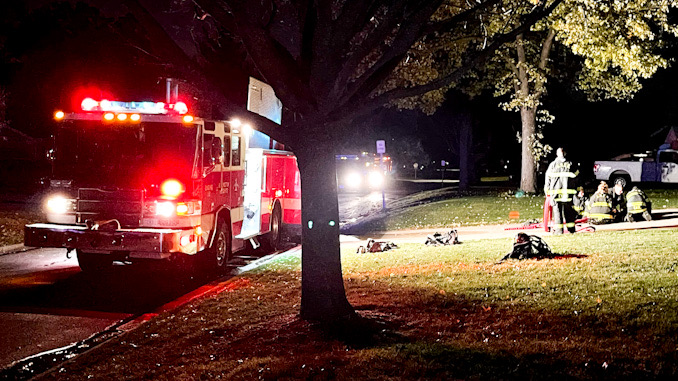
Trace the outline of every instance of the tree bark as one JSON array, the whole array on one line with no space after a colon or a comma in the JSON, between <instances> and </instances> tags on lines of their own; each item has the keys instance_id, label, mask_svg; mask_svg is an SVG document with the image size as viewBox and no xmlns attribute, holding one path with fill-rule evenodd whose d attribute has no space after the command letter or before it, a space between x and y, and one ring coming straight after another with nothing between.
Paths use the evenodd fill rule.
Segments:
<instances>
[{"instance_id":1,"label":"tree bark","mask_svg":"<svg viewBox=\"0 0 678 381\"><path fill-rule=\"evenodd\" d=\"M302 284L301 315L303 319L314 321L329 321L355 313L354 309L347 300L342 275L339 236L339 218L334 148L330 138L317 138L311 142L307 141L293 147L297 157L301 175L302 193ZM309 135L314 135L309 131Z\"/></svg>"},{"instance_id":2,"label":"tree bark","mask_svg":"<svg viewBox=\"0 0 678 381\"><path fill-rule=\"evenodd\" d=\"M460 161L459 188L460 191L465 191L469 190L472 176L472 165L471 154L473 142L472 139L472 117L467 113L460 116L459 135L459 163Z\"/></svg>"},{"instance_id":3,"label":"tree bark","mask_svg":"<svg viewBox=\"0 0 678 381\"><path fill-rule=\"evenodd\" d=\"M524 192L532 193L536 193L536 167L534 157L532 150L532 145L536 128L536 108L528 105L522 105L520 109L521 122L522 126L521 131L521 182L520 187ZM524 101L528 99L531 91L529 82L529 78L526 66L526 55L522 33L516 37L516 49L518 58L518 62L516 66L518 75L517 96Z\"/></svg>"},{"instance_id":4,"label":"tree bark","mask_svg":"<svg viewBox=\"0 0 678 381\"><path fill-rule=\"evenodd\" d=\"M534 138L536 123L536 109L523 106L520 110L522 128L521 131L522 141L521 145L522 149L521 174L521 182L520 189L526 192L535 193L537 189L537 182L536 165L531 146Z\"/></svg>"},{"instance_id":5,"label":"tree bark","mask_svg":"<svg viewBox=\"0 0 678 381\"><path fill-rule=\"evenodd\" d=\"M536 126L536 107L523 106L520 110L522 129L521 128L522 144L521 183L521 190L534 194L537 190L537 169L535 159L532 150L532 144L535 138ZM526 58L523 43L523 35L517 36L517 48L518 58L517 73L519 81L519 85L516 90L519 92L519 96L528 97L531 91L534 92L533 97L534 101L538 102L544 93L544 87L543 86L534 89L530 89L528 75L525 69ZM546 69L551 48L555 37L555 32L550 29L543 43L538 66L542 71Z\"/></svg>"}]
</instances>

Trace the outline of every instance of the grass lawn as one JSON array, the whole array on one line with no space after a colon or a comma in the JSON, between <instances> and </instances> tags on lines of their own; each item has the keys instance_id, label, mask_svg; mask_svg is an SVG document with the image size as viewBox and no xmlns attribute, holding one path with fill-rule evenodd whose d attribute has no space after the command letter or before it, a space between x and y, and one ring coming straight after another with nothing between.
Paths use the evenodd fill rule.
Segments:
<instances>
[{"instance_id":1,"label":"grass lawn","mask_svg":"<svg viewBox=\"0 0 678 381\"><path fill-rule=\"evenodd\" d=\"M12 205L8 206L0 207L0 246L23 243L24 227L27 224L42 221L44 220L42 214L29 208L28 209L21 206Z\"/></svg>"},{"instance_id":2,"label":"grass lawn","mask_svg":"<svg viewBox=\"0 0 678 381\"><path fill-rule=\"evenodd\" d=\"M550 378L605 379L675 378L678 368L678 229L577 234L546 238L554 251L564 255L556 259L495 262L511 248L510 239L480 240L448 247L427 247L422 244L409 244L391 252L358 255L347 249L342 253L347 296L364 319L329 327L313 326L297 318L300 298L300 259L293 256L279 258L265 267L236 278L227 292L160 316L146 324L79 357L48 374L45 379L124 379L191 380L365 379L386 380L437 379L543 379Z\"/></svg>"},{"instance_id":3,"label":"grass lawn","mask_svg":"<svg viewBox=\"0 0 678 381\"><path fill-rule=\"evenodd\" d=\"M387 213L377 215L347 229L350 232L374 231L453 227L476 225L501 224L523 222L536 219L541 220L543 216L544 196L529 196L517 198L512 193L503 193L489 192L485 194L479 195L454 196L446 199L418 205L414 203L401 200L394 204ZM671 189L654 190L650 189L645 192L653 203L653 209L678 208L678 191ZM424 194L431 193L437 191L428 191L406 197L417 201ZM518 212L518 218L509 218L510 212Z\"/></svg>"}]
</instances>

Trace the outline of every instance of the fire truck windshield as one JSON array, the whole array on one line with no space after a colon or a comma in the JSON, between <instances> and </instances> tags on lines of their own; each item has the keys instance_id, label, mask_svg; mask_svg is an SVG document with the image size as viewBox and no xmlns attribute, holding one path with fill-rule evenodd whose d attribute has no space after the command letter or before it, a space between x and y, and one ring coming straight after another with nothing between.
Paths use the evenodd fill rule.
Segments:
<instances>
[{"instance_id":1,"label":"fire truck windshield","mask_svg":"<svg viewBox=\"0 0 678 381\"><path fill-rule=\"evenodd\" d=\"M185 184L189 183L194 171L198 129L195 125L189 126L179 123L168 123L152 122L136 124L103 124L97 121L66 121L61 124L55 136L54 177L74 180L78 186L113 187L155 188L167 178L177 178Z\"/></svg>"}]
</instances>

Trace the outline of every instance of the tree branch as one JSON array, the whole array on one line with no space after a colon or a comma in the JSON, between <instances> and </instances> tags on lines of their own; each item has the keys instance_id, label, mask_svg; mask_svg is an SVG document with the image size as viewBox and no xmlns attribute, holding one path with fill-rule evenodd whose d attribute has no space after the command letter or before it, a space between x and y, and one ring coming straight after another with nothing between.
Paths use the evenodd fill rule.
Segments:
<instances>
[{"instance_id":1,"label":"tree branch","mask_svg":"<svg viewBox=\"0 0 678 381\"><path fill-rule=\"evenodd\" d=\"M541 70L545 70L550 52L552 47L554 38L556 34L555 30L549 29L548 34L543 43L542 48L540 59L539 67Z\"/></svg>"},{"instance_id":2,"label":"tree branch","mask_svg":"<svg viewBox=\"0 0 678 381\"><path fill-rule=\"evenodd\" d=\"M435 33L443 33L450 30L460 22L468 19L475 13L498 3L503 0L488 0L486 1L475 6L476 7L469 8L455 15L448 19L429 24L424 30L422 37L431 35Z\"/></svg>"},{"instance_id":3,"label":"tree branch","mask_svg":"<svg viewBox=\"0 0 678 381\"><path fill-rule=\"evenodd\" d=\"M548 58L553 44L554 38L556 34L555 30L549 29L547 36L544 41L540 57L539 67L542 71L546 71L546 66L548 62ZM535 99L540 99L544 92L545 86L540 87L542 88L535 88Z\"/></svg>"},{"instance_id":4,"label":"tree branch","mask_svg":"<svg viewBox=\"0 0 678 381\"><path fill-rule=\"evenodd\" d=\"M521 97L526 97L529 93L529 80L526 68L526 60L525 49L524 45L523 34L521 33L516 36L516 49L518 60L517 66L518 70L519 89Z\"/></svg>"},{"instance_id":5,"label":"tree branch","mask_svg":"<svg viewBox=\"0 0 678 381\"><path fill-rule=\"evenodd\" d=\"M379 23L367 36L364 41L352 49L350 45L353 39L358 33L363 32L372 17L377 15L372 13L370 18L365 19L365 23L356 27L361 29L355 31L346 41L341 41L343 47L347 55L343 64L333 80L332 93L336 96L343 92L345 84L349 82L365 59L369 55L376 50L381 49L390 49L386 42L389 37L402 19L401 17L387 17L385 21ZM389 13L398 13L405 12L408 0L401 0L389 8ZM383 48L375 48L380 42L384 42ZM375 12L379 9L376 7L371 11ZM338 101L337 97L334 101ZM354 2L359 3L359 1ZM335 42L340 43L340 41Z\"/></svg>"},{"instance_id":6,"label":"tree branch","mask_svg":"<svg viewBox=\"0 0 678 381\"><path fill-rule=\"evenodd\" d=\"M314 103L311 99L307 98L309 93L304 71L299 68L291 54L265 30L265 26L258 25L251 21L251 8L236 1L226 1L229 5L236 4L230 8L231 14L213 0L194 0L220 24L224 26L231 24L227 19L232 18L238 34L248 54L252 57L254 64L262 79L276 89L276 95L282 100L287 107L303 113L310 112L309 107L313 107Z\"/></svg>"},{"instance_id":7,"label":"tree branch","mask_svg":"<svg viewBox=\"0 0 678 381\"><path fill-rule=\"evenodd\" d=\"M340 105L341 104L355 95L358 89L362 89L369 92L361 94L370 94L379 84L371 80L372 76L385 66L395 68L392 62L396 60L400 61L407 51L419 38L421 29L427 21L439 6L439 1L432 1L427 5L420 8L411 15L405 15L406 19L412 20L406 28L401 27L390 46L386 45L381 48L385 50L376 62L368 67L368 69L357 78L345 89L339 101ZM341 75L347 75L353 73L348 73L343 70L335 83L335 87L340 83L350 83L350 77L343 78ZM368 89L364 88L366 83L374 83L374 86Z\"/></svg>"},{"instance_id":8,"label":"tree branch","mask_svg":"<svg viewBox=\"0 0 678 381\"><path fill-rule=\"evenodd\" d=\"M485 50L479 52L468 59L459 68L448 75L425 84L407 88L400 88L391 90L378 95L367 101L359 97L339 108L331 117L339 119L345 119L350 117L362 115L387 104L395 100L420 95L449 85L461 79L472 68L485 61L501 46L529 28L542 18L552 12L563 0L555 0L547 7L542 6L538 11L531 12L524 20L523 23L509 32L496 37L494 42L488 46Z\"/></svg>"}]
</instances>

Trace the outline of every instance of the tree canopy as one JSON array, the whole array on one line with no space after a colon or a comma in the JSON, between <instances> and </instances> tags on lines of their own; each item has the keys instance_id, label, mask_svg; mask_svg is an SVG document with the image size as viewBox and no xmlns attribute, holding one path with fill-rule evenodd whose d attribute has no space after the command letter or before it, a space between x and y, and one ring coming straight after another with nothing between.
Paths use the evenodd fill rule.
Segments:
<instances>
[{"instance_id":1,"label":"tree canopy","mask_svg":"<svg viewBox=\"0 0 678 381\"><path fill-rule=\"evenodd\" d=\"M504 97L500 107L520 112L523 127L521 132L523 161L521 188L532 192L536 190L535 162L549 152L550 147L541 142L541 128L554 118L541 106L549 80L560 80L583 92L590 100L613 99L621 100L629 99L642 88L642 81L669 65L670 60L663 55L669 37L676 35L677 28L669 19L670 10L678 5L678 1L621 0L609 1L581 0L565 0L547 16L527 31L517 34L514 40L497 50L489 63L465 78L459 83L472 95L488 88L493 89L496 96ZM486 40L521 18L531 8L525 2L513 1L514 7L506 7L505 3L498 4L483 22L483 33L475 36L451 33L436 44L422 44L416 52L425 59L416 59L398 68L401 72L400 80L415 83L429 81L454 68L468 50L487 44ZM429 112L435 110L443 101L446 88L441 88L417 98L399 102L400 107L420 107Z\"/></svg>"}]
</instances>

